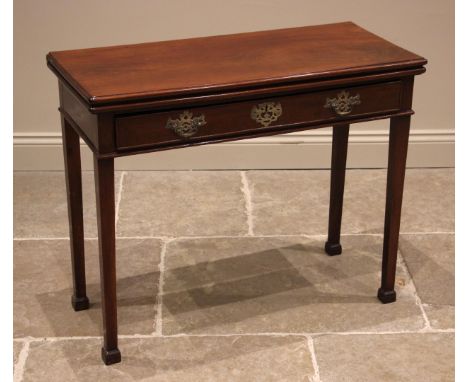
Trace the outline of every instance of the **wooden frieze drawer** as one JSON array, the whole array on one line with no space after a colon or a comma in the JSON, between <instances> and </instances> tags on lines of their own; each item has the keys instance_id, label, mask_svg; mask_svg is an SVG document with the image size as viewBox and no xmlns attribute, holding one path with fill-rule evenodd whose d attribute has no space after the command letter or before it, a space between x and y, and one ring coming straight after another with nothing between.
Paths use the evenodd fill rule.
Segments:
<instances>
[{"instance_id":1,"label":"wooden frieze drawer","mask_svg":"<svg viewBox=\"0 0 468 382\"><path fill-rule=\"evenodd\" d=\"M198 107L162 112L148 113L119 117L115 121L116 148L120 150L164 144L177 144L181 142L213 139L240 134L250 131L271 129L303 124L311 125L338 121L353 118L400 111L401 81L395 81L386 83L352 87L279 97L203 107Z\"/></svg>"}]
</instances>

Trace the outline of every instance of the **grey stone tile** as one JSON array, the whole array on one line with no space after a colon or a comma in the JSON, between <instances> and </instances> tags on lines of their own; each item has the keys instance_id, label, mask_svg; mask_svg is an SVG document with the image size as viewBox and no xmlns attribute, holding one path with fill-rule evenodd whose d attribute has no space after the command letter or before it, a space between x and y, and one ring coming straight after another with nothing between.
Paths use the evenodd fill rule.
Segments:
<instances>
[{"instance_id":1,"label":"grey stone tile","mask_svg":"<svg viewBox=\"0 0 468 382\"><path fill-rule=\"evenodd\" d=\"M414 299L414 289L402 269L398 269L397 288L398 300L395 304L382 305L375 296L380 283L381 251L381 238L374 236L347 237L343 241L344 252L341 256L329 257L323 252L323 240L312 240L301 237L275 238L233 238L176 240L168 245L165 264L163 304L163 334L188 333L250 333L287 332L291 333L320 332L402 330L415 330L423 328L423 319Z\"/></svg>"},{"instance_id":2,"label":"grey stone tile","mask_svg":"<svg viewBox=\"0 0 468 382\"><path fill-rule=\"evenodd\" d=\"M454 336L450 333L419 333L415 334L345 335L328 335L315 338L314 342L321 379L323 382L346 381L373 382L377 381L382 382L408 381L415 382L440 381L454 381Z\"/></svg>"},{"instance_id":3,"label":"grey stone tile","mask_svg":"<svg viewBox=\"0 0 468 382\"><path fill-rule=\"evenodd\" d=\"M322 234L327 233L329 185L329 171L318 171L282 170L280 171L250 171L246 172L252 198L253 218L253 229L255 234L266 234L270 235L281 234L298 234L307 233Z\"/></svg>"},{"instance_id":4,"label":"grey stone tile","mask_svg":"<svg viewBox=\"0 0 468 382\"><path fill-rule=\"evenodd\" d=\"M309 381L314 372L309 351L305 339L300 337L249 337L197 337L126 339L121 340L119 347L122 353L122 362L111 366L103 366L99 354L101 345L99 340L81 340L32 343L25 369L24 382L100 381L188 381L192 382L201 381L205 382L232 381L266 381ZM49 367L51 360L54 360L54 367Z\"/></svg>"},{"instance_id":5,"label":"grey stone tile","mask_svg":"<svg viewBox=\"0 0 468 382\"><path fill-rule=\"evenodd\" d=\"M33 241L14 241L14 337L80 336L100 335L102 325L101 314L98 253L97 252L97 240L86 241L87 292L91 305L89 310L73 312L70 301L72 292L71 287L72 283L69 244L68 240L52 240L48 241L37 240ZM118 321L120 334L148 334L154 330L155 306L159 277L160 240L117 240L117 259Z\"/></svg>"},{"instance_id":6,"label":"grey stone tile","mask_svg":"<svg viewBox=\"0 0 468 382\"><path fill-rule=\"evenodd\" d=\"M455 307L450 305L433 305L423 304L424 309L428 318L430 322L431 327L435 329L455 329Z\"/></svg>"},{"instance_id":7,"label":"grey stone tile","mask_svg":"<svg viewBox=\"0 0 468 382\"><path fill-rule=\"evenodd\" d=\"M240 173L236 171L216 172L197 171L195 172L137 172L129 173L125 177L119 217L118 234L122 236L182 236L205 235L242 235L247 233L247 222Z\"/></svg>"},{"instance_id":8,"label":"grey stone tile","mask_svg":"<svg viewBox=\"0 0 468 382\"><path fill-rule=\"evenodd\" d=\"M407 175L405 179L405 190L403 202L403 208L401 228L401 232L453 232L455 225L455 173L454 169L412 169L407 171Z\"/></svg>"},{"instance_id":9,"label":"grey stone tile","mask_svg":"<svg viewBox=\"0 0 468 382\"><path fill-rule=\"evenodd\" d=\"M330 171L311 171L292 170L288 171L280 171L248 171L247 175L251 189L253 210L254 233L259 234L327 234ZM452 169L407 169L402 216L401 232L412 232L453 231L454 223L454 173ZM384 220L386 181L386 170L348 170L346 176L342 229L342 233L382 233Z\"/></svg>"},{"instance_id":10,"label":"grey stone tile","mask_svg":"<svg viewBox=\"0 0 468 382\"><path fill-rule=\"evenodd\" d=\"M423 303L454 305L455 292L454 287L455 258L454 251L454 234L426 234L424 235L401 235L400 244L400 250L414 281L420 297Z\"/></svg>"},{"instance_id":11,"label":"grey stone tile","mask_svg":"<svg viewBox=\"0 0 468 382\"><path fill-rule=\"evenodd\" d=\"M455 282L455 261L454 234L425 234L423 235L402 235L400 241L400 248L421 300L425 304L425 309L432 326L436 328L445 329L454 327Z\"/></svg>"},{"instance_id":12,"label":"grey stone tile","mask_svg":"<svg viewBox=\"0 0 468 382\"><path fill-rule=\"evenodd\" d=\"M385 208L386 170L351 170L346 172L346 183L345 187L342 226L342 233L383 233Z\"/></svg>"},{"instance_id":13,"label":"grey stone tile","mask_svg":"<svg viewBox=\"0 0 468 382\"><path fill-rule=\"evenodd\" d=\"M135 172L127 174L118 230L120 235L129 236L191 235L242 235L246 233L245 204L241 189L240 175L237 171L227 172ZM255 234L325 234L327 229L329 180L329 171L299 171L251 171L247 172L252 191ZM68 230L64 176L63 172L45 172L41 173L19 172L14 175L14 237L68 237ZM454 231L454 171L450 169L411 169L407 171L401 232L442 231ZM382 232L384 215L386 170L348 170L343 217L343 233ZM97 236L96 223L93 172L83 172L83 186L85 234L88 238ZM120 179L121 173L116 173L116 184Z\"/></svg>"},{"instance_id":14,"label":"grey stone tile","mask_svg":"<svg viewBox=\"0 0 468 382\"><path fill-rule=\"evenodd\" d=\"M42 238L69 237L65 179L63 172L15 172L14 177L14 236L18 238L38 237ZM82 176L83 192L84 237L96 237L97 233L94 179L93 172L83 172ZM116 171L115 178L117 195L121 173Z\"/></svg>"}]
</instances>

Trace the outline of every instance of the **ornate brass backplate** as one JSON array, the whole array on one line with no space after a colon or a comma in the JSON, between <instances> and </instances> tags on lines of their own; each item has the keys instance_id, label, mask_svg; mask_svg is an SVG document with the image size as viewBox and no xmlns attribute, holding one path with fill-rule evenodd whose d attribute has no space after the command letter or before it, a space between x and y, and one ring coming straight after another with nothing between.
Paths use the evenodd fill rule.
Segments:
<instances>
[{"instance_id":1,"label":"ornate brass backplate","mask_svg":"<svg viewBox=\"0 0 468 382\"><path fill-rule=\"evenodd\" d=\"M256 105L252 107L251 114L251 118L265 127L269 126L273 122L277 121L282 114L282 108L281 103L267 102L265 103L261 103Z\"/></svg>"},{"instance_id":2,"label":"ornate brass backplate","mask_svg":"<svg viewBox=\"0 0 468 382\"><path fill-rule=\"evenodd\" d=\"M324 106L326 108L332 108L339 115L346 115L352 112L352 105L357 105L361 103L360 97L359 93L354 96L350 96L349 92L345 91L341 91L335 98L327 98L326 102Z\"/></svg>"},{"instance_id":3,"label":"ornate brass backplate","mask_svg":"<svg viewBox=\"0 0 468 382\"><path fill-rule=\"evenodd\" d=\"M176 119L169 118L166 125L166 128L173 130L175 133L184 138L187 138L192 136L198 132L198 128L206 124L205 118L206 117L202 114L193 118L193 112L185 111Z\"/></svg>"}]
</instances>

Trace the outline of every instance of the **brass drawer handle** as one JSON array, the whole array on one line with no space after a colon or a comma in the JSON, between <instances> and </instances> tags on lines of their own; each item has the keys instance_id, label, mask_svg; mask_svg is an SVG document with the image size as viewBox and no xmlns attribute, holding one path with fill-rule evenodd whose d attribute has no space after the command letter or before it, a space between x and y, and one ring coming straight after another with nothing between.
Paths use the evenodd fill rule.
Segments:
<instances>
[{"instance_id":1,"label":"brass drawer handle","mask_svg":"<svg viewBox=\"0 0 468 382\"><path fill-rule=\"evenodd\" d=\"M361 103L360 97L359 93L354 96L350 96L349 92L345 91L341 91L336 98L327 98L326 102L324 106L326 108L332 108L340 116L349 114L352 110L352 105L357 105Z\"/></svg>"},{"instance_id":2,"label":"brass drawer handle","mask_svg":"<svg viewBox=\"0 0 468 382\"><path fill-rule=\"evenodd\" d=\"M260 103L252 107L251 114L251 118L258 123L265 127L269 126L273 122L277 121L282 114L282 107L280 103L268 102L264 103Z\"/></svg>"},{"instance_id":3,"label":"brass drawer handle","mask_svg":"<svg viewBox=\"0 0 468 382\"><path fill-rule=\"evenodd\" d=\"M206 125L205 116L202 114L193 118L193 112L185 111L180 114L178 118L176 119L169 118L165 127L174 131L178 135L184 138L187 138L192 136L198 132L199 127Z\"/></svg>"}]
</instances>

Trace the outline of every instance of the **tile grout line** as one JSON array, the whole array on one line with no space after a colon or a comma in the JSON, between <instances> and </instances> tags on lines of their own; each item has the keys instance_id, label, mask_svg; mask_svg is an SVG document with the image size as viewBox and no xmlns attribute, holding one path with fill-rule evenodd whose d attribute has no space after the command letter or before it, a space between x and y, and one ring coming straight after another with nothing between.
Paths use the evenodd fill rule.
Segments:
<instances>
[{"instance_id":1,"label":"tile grout line","mask_svg":"<svg viewBox=\"0 0 468 382\"><path fill-rule=\"evenodd\" d=\"M421 312L422 315L425 322L425 331L431 332L432 328L431 324L421 300L417 292L416 287L415 289L415 295L416 305L420 308Z\"/></svg>"},{"instance_id":2,"label":"tile grout line","mask_svg":"<svg viewBox=\"0 0 468 382\"><path fill-rule=\"evenodd\" d=\"M317 234L298 233L294 234L269 234L235 235L216 235L194 236L150 236L152 235L144 236L116 236L116 239L124 239L128 240L133 239L157 239L161 240L178 239L182 240L197 239L224 238L238 238L255 237L259 238L280 237L295 237L318 238L326 237L326 233ZM46 241L59 240L69 240L69 237L14 237L13 241L37 241L42 240ZM447 234L454 235L456 232L414 232L412 233L402 233L399 235L414 235ZM374 236L383 237L383 233L342 233L341 236ZM97 240L97 237L85 237L85 240Z\"/></svg>"},{"instance_id":3,"label":"tile grout line","mask_svg":"<svg viewBox=\"0 0 468 382\"><path fill-rule=\"evenodd\" d=\"M388 335L411 334L419 334L423 335L427 334L450 333L455 333L455 329L431 329L427 331L422 329L416 330L410 330L371 332L373 331L325 332L292 332L288 333L274 332L244 333L208 334L210 333L192 334L183 333L164 335L157 335L153 333L147 334L125 334L119 335L119 339L141 339L164 338L176 338L187 337L191 338L204 337L302 337L321 336L332 335L343 336L366 335ZM17 342L51 342L69 340L85 340L92 339L101 340L103 336L81 336L47 337L30 337L16 338L12 339Z\"/></svg>"},{"instance_id":4,"label":"tile grout line","mask_svg":"<svg viewBox=\"0 0 468 382\"><path fill-rule=\"evenodd\" d=\"M241 190L242 190L244 196L245 206L245 210L247 218L248 231L247 236L253 236L253 214L252 197L247 176L245 171L240 171L242 186Z\"/></svg>"},{"instance_id":5,"label":"tile grout line","mask_svg":"<svg viewBox=\"0 0 468 382\"><path fill-rule=\"evenodd\" d=\"M311 382L321 382L319 367L317 359L316 352L314 344L314 339L310 336L306 336L307 345L309 350L313 367L314 371L314 373L312 377Z\"/></svg>"},{"instance_id":6,"label":"tile grout line","mask_svg":"<svg viewBox=\"0 0 468 382\"><path fill-rule=\"evenodd\" d=\"M400 264L407 275L412 285L414 291L413 294L416 306L419 308L424 321L424 326L421 331L424 332L429 332L433 329L431 325L426 312L424 308L413 279L411 272L410 272L402 251L399 248L399 254L398 259L400 260Z\"/></svg>"},{"instance_id":7,"label":"tile grout line","mask_svg":"<svg viewBox=\"0 0 468 382\"><path fill-rule=\"evenodd\" d=\"M22 348L18 356L18 360L14 366L14 382L20 382L23 380L25 364L29 354L30 340L26 339Z\"/></svg>"},{"instance_id":8,"label":"tile grout line","mask_svg":"<svg viewBox=\"0 0 468 382\"><path fill-rule=\"evenodd\" d=\"M420 232L400 232L400 235L429 235L446 234L453 234L454 236L455 232L453 231L422 231Z\"/></svg>"},{"instance_id":9,"label":"tile grout line","mask_svg":"<svg viewBox=\"0 0 468 382\"><path fill-rule=\"evenodd\" d=\"M120 205L122 196L123 188L123 184L124 178L126 174L126 171L122 171L119 183L119 191L117 197L117 199L115 205L115 231L117 228L117 224L119 219Z\"/></svg>"},{"instance_id":10,"label":"tile grout line","mask_svg":"<svg viewBox=\"0 0 468 382\"><path fill-rule=\"evenodd\" d=\"M15 237L14 236L13 241L52 241L57 240L55 241L64 240L69 240L69 237L25 237L21 238ZM89 239L90 238L85 238L85 240Z\"/></svg>"},{"instance_id":11,"label":"tile grout line","mask_svg":"<svg viewBox=\"0 0 468 382\"><path fill-rule=\"evenodd\" d=\"M423 331L421 329L417 330L384 331L379 332L365 331L334 332L292 332L288 333L280 332L239 333L215 334L210 334L206 333L202 334L186 334L182 333L178 334L166 335L160 336L164 338L189 337L221 337L228 336L226 337L237 336L277 336L282 337L295 336L293 337L302 336L310 336L339 335L343 336L352 335L385 335L408 334L416 334L439 333L454 333L456 329L432 329L429 331Z\"/></svg>"},{"instance_id":12,"label":"tile grout line","mask_svg":"<svg viewBox=\"0 0 468 382\"><path fill-rule=\"evenodd\" d=\"M163 241L161 248L160 260L159 265L159 271L158 290L156 300L155 308L156 312L155 311L154 327L154 331L152 335L162 336L162 319L163 297L164 274L165 268L165 260L167 248L168 244L173 240L169 239Z\"/></svg>"},{"instance_id":13,"label":"tile grout line","mask_svg":"<svg viewBox=\"0 0 468 382\"><path fill-rule=\"evenodd\" d=\"M437 306L446 307L455 307L455 305L451 304L446 304L430 303L422 303L421 301L421 305L425 307L439 307Z\"/></svg>"}]
</instances>

